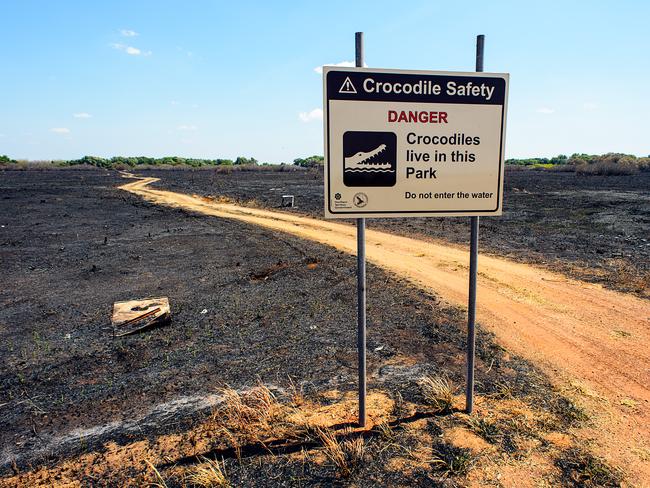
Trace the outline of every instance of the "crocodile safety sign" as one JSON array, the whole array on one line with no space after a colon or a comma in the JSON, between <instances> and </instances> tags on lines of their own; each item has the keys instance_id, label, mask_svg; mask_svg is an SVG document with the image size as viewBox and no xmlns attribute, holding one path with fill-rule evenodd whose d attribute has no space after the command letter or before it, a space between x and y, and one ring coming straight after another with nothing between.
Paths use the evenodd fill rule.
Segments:
<instances>
[{"instance_id":1,"label":"crocodile safety sign","mask_svg":"<svg viewBox=\"0 0 650 488\"><path fill-rule=\"evenodd\" d=\"M500 215L502 211L504 141L508 85L508 74L416 71L324 67L325 195L325 217L332 218L430 216L467 216Z\"/></svg>"}]
</instances>

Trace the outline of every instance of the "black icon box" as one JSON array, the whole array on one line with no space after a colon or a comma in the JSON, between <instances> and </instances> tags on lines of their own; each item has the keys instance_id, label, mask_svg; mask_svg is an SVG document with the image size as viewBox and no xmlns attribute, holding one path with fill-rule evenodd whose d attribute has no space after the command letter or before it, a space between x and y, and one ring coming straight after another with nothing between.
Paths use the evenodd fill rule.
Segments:
<instances>
[{"instance_id":1,"label":"black icon box","mask_svg":"<svg viewBox=\"0 0 650 488\"><path fill-rule=\"evenodd\" d=\"M352 187L390 187L395 185L397 169L397 138L395 133L391 132L349 131L343 134L343 181L345 186Z\"/></svg>"}]
</instances>

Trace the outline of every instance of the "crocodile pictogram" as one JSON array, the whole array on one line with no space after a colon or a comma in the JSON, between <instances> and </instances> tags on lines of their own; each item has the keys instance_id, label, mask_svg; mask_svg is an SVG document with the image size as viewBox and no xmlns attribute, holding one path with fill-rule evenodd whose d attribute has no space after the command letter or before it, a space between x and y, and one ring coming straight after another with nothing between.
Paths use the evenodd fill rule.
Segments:
<instances>
[{"instance_id":1,"label":"crocodile pictogram","mask_svg":"<svg viewBox=\"0 0 650 488\"><path fill-rule=\"evenodd\" d=\"M386 150L386 144L381 144L376 148L367 152L360 151L349 157L344 158L344 167L346 171L363 170L365 171L374 169L379 170L392 170L392 165L381 160L372 160L377 156Z\"/></svg>"}]
</instances>

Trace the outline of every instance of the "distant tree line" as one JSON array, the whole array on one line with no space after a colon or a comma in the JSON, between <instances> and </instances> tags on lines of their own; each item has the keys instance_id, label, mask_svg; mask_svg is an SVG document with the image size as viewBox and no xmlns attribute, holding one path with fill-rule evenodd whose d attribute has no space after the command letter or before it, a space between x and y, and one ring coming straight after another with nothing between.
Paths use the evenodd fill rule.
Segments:
<instances>
[{"instance_id":1,"label":"distant tree line","mask_svg":"<svg viewBox=\"0 0 650 488\"><path fill-rule=\"evenodd\" d=\"M174 166L195 167L226 166L241 167L288 166L283 163L279 164L261 163L253 157L240 156L235 159L221 159L188 158L176 156L157 158L142 156L131 157L119 156L108 158L87 155L78 159L64 160L39 161L15 160L5 155L0 155L0 165L17 164L24 166L37 163L41 166L49 165L58 167L89 166L108 169L116 169L141 166ZM318 156L313 156L303 159L298 159L294 162L297 166L308 167L318 164L319 159L321 166L323 158ZM305 162L298 165L298 161Z\"/></svg>"},{"instance_id":2,"label":"distant tree line","mask_svg":"<svg viewBox=\"0 0 650 488\"><path fill-rule=\"evenodd\" d=\"M113 168L119 166L124 166L133 167L141 165L160 166L158 165L173 166L187 166L194 167L211 166L258 165L259 163L255 158L239 157L234 160L228 159L210 159L188 158L173 156L159 158L155 158L143 156L133 157L128 157L118 156L110 158L105 158L94 156L85 156L79 159L58 161L56 163L62 166L89 165L104 168Z\"/></svg>"},{"instance_id":3,"label":"distant tree line","mask_svg":"<svg viewBox=\"0 0 650 488\"><path fill-rule=\"evenodd\" d=\"M551 165L567 164L569 159L566 155L560 155L550 158L537 158L515 159L507 159L505 164L512 165L520 165L527 166L538 165L542 165L553 164Z\"/></svg>"},{"instance_id":4,"label":"distant tree line","mask_svg":"<svg viewBox=\"0 0 650 488\"><path fill-rule=\"evenodd\" d=\"M593 155L582 153L575 153L570 156L560 155L549 158L527 158L519 159L513 158L505 160L507 165L533 169L544 169L554 171L569 171L587 175L592 174L608 175L623 174L632 174L642 171L650 171L650 157L641 157L620 153L608 153L601 155ZM39 163L62 167L83 165L109 169L116 169L140 166L157 166L204 167L217 166L222 167L235 166L243 168L248 167L269 166L269 163L261 163L253 157L238 157L234 160L230 159L211 159L189 158L174 156L155 158L143 156L133 157L118 156L110 158L105 158L94 156L85 156L79 159L52 161L43 161ZM324 164L324 156L313 155L303 158L295 158L292 165L301 168L322 168ZM15 164L25 165L29 166L30 162L26 161L17 161L6 155L0 155L0 165L5 166ZM291 168L281 163L285 169Z\"/></svg>"}]
</instances>

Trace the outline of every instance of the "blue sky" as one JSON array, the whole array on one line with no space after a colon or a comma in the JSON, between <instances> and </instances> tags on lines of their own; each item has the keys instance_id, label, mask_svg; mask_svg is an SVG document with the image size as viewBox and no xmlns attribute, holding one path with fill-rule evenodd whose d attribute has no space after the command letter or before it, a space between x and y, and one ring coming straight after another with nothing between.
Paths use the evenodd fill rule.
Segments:
<instances>
[{"instance_id":1,"label":"blue sky","mask_svg":"<svg viewBox=\"0 0 650 488\"><path fill-rule=\"evenodd\" d=\"M85 154L209 157L253 156L262 161L279 162L322 152L322 85L317 66L354 60L354 31L365 31L366 61L369 67L473 71L476 34L486 34L485 71L511 73L506 157L548 156L560 153L617 151L647 156L650 152L650 38L647 33L650 1L445 2L349 1L306 2L139 1L61 1L3 0L0 6L0 60L0 153L16 158L39 159L77 158Z\"/></svg>"}]
</instances>

